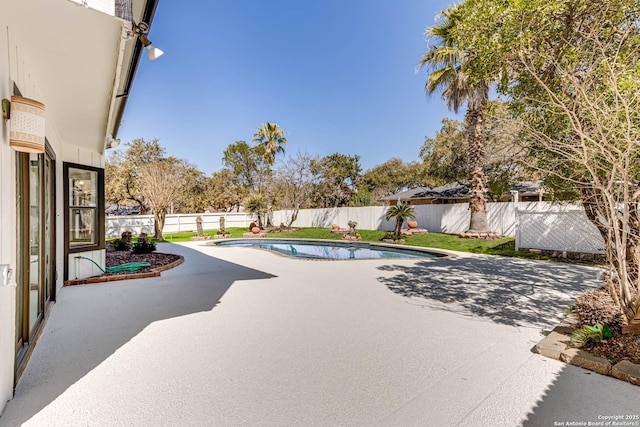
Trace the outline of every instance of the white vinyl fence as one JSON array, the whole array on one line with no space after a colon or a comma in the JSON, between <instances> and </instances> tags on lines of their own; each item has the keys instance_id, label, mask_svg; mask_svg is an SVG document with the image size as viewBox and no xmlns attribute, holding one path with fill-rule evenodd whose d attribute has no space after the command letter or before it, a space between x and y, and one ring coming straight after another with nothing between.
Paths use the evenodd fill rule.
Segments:
<instances>
[{"instance_id":1,"label":"white vinyl fence","mask_svg":"<svg viewBox=\"0 0 640 427\"><path fill-rule=\"evenodd\" d=\"M203 230L218 230L220 217L225 217L225 227L229 228L234 227L249 227L250 223L255 221L255 216L247 213L204 213L200 214L170 214L166 216L165 224L162 233L167 234L185 231L196 231L196 220L199 215L202 219ZM125 231L130 231L135 235L142 233L154 234L154 219L153 215L143 215L117 216L111 215L106 217L106 238L119 237Z\"/></svg>"},{"instance_id":2,"label":"white vinyl fence","mask_svg":"<svg viewBox=\"0 0 640 427\"><path fill-rule=\"evenodd\" d=\"M547 202L521 202L517 203L487 203L489 228L503 235L516 238L516 247L520 249L537 249L584 253L604 253L604 243L595 226L589 221L581 205L563 204L555 204ZM308 209L299 211L297 218L293 225L299 227L330 227L333 223L345 228L350 220L358 222L357 229L374 230L393 230L396 221L386 221L384 217L388 206L372 206L370 207L322 209ZM416 219L420 227L432 232L456 234L468 230L470 218L468 204L415 205ZM183 231L196 231L196 217L202 216L204 230L219 230L219 217L225 217L225 227L248 227L250 223L256 221L256 217L247 213L212 213L210 214L189 214L167 215L163 233L167 234ZM135 216L106 216L106 237L119 237L123 231L130 231L137 235L141 232L153 234L153 215L139 215ZM272 212L272 223L277 226L281 223L288 224L293 211L281 210Z\"/></svg>"},{"instance_id":3,"label":"white vinyl fence","mask_svg":"<svg viewBox=\"0 0 640 427\"><path fill-rule=\"evenodd\" d=\"M299 211L297 218L293 225L300 227L330 227L333 223L346 228L348 221L353 220L358 223L356 228L370 230L393 230L396 221L386 221L385 216L388 206L375 206L371 207L320 209L308 209ZM467 230L470 222L470 215L467 203L460 204L414 205L418 226L429 231L456 234ZM487 206L490 229L507 236L515 236L515 210L512 203L489 203ZM277 225L281 223L288 224L293 211L289 210L274 211L272 222Z\"/></svg>"}]
</instances>

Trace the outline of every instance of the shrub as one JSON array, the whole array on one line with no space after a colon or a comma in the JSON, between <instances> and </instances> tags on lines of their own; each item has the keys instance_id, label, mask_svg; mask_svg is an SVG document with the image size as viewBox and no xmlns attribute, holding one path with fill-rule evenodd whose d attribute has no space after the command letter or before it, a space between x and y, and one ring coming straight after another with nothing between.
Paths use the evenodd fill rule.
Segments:
<instances>
[{"instance_id":1,"label":"shrub","mask_svg":"<svg viewBox=\"0 0 640 427\"><path fill-rule=\"evenodd\" d=\"M608 325L613 331L620 331L623 321L623 317L621 312L612 299L606 288L602 287L597 289L587 291L576 299L576 301L573 312L579 316L580 326L597 325L597 324Z\"/></svg>"},{"instance_id":2,"label":"shrub","mask_svg":"<svg viewBox=\"0 0 640 427\"><path fill-rule=\"evenodd\" d=\"M121 239L116 239L111 242L111 247L116 251L129 251L133 248L131 248L131 244Z\"/></svg>"},{"instance_id":3,"label":"shrub","mask_svg":"<svg viewBox=\"0 0 640 427\"><path fill-rule=\"evenodd\" d=\"M150 241L139 241L134 244L131 250L133 254L148 254L155 251L156 249L156 245L154 242Z\"/></svg>"},{"instance_id":4,"label":"shrub","mask_svg":"<svg viewBox=\"0 0 640 427\"><path fill-rule=\"evenodd\" d=\"M392 239L396 239L396 237L395 233L391 231L387 231L384 235L382 239L388 239L386 240Z\"/></svg>"}]
</instances>

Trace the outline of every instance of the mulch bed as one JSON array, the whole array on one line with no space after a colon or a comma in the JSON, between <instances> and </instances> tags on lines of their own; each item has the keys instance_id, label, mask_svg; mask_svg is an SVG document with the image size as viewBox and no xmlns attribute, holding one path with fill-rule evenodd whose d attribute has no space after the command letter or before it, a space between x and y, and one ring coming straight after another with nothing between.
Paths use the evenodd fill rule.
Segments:
<instances>
[{"instance_id":1,"label":"mulch bed","mask_svg":"<svg viewBox=\"0 0 640 427\"><path fill-rule=\"evenodd\" d=\"M177 255L153 252L149 254L133 254L128 251L108 251L106 253L106 266L111 267L132 262L149 262L152 266L142 268L133 272L129 271L125 271L113 273L105 273L104 276L110 276L137 273L149 272L156 268L164 266L179 260L181 257Z\"/></svg>"},{"instance_id":2,"label":"mulch bed","mask_svg":"<svg viewBox=\"0 0 640 427\"><path fill-rule=\"evenodd\" d=\"M640 336L636 335L630 335L616 334L611 338L606 340L602 340L598 342L591 342L585 345L582 349L595 356L603 357L609 360L613 365L623 360L627 360L636 364L640 364Z\"/></svg>"}]
</instances>

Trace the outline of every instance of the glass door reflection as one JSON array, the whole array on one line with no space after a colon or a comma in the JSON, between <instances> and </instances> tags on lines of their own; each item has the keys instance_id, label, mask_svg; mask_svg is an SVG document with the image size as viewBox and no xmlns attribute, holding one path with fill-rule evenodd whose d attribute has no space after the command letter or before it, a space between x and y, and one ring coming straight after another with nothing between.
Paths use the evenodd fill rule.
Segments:
<instances>
[{"instance_id":1,"label":"glass door reflection","mask_svg":"<svg viewBox=\"0 0 640 427\"><path fill-rule=\"evenodd\" d=\"M41 244L42 216L42 205L43 198L41 180L41 163L38 154L30 154L29 162L30 166L29 171L29 230L30 260L28 269L29 271L29 334L30 336L43 311L41 266L43 249Z\"/></svg>"}]
</instances>

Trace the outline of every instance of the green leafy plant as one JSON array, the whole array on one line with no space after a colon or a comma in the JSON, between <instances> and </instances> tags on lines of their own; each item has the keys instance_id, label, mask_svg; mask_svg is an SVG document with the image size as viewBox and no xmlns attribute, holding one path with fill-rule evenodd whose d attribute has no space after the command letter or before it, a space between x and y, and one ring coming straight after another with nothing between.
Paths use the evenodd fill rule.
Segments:
<instances>
[{"instance_id":1,"label":"green leafy plant","mask_svg":"<svg viewBox=\"0 0 640 427\"><path fill-rule=\"evenodd\" d=\"M612 333L608 325L598 323L595 325L586 325L574 332L571 336L570 344L577 348L582 348L590 341L599 341L603 339L608 339L612 337Z\"/></svg>"},{"instance_id":2,"label":"green leafy plant","mask_svg":"<svg viewBox=\"0 0 640 427\"><path fill-rule=\"evenodd\" d=\"M396 224L394 232L396 238L400 238L401 234L402 225L405 220L415 219L416 217L414 208L408 204L401 204L390 207L387 211L384 218L388 221L392 219L396 219Z\"/></svg>"},{"instance_id":3,"label":"green leafy plant","mask_svg":"<svg viewBox=\"0 0 640 427\"><path fill-rule=\"evenodd\" d=\"M152 252L156 251L156 245L155 243L151 241L140 241L135 243L134 243L132 248L131 250L133 254L148 254Z\"/></svg>"},{"instance_id":4,"label":"green leafy plant","mask_svg":"<svg viewBox=\"0 0 640 427\"><path fill-rule=\"evenodd\" d=\"M388 231L384 234L383 239L395 239L396 237L395 233L391 231Z\"/></svg>"}]
</instances>

